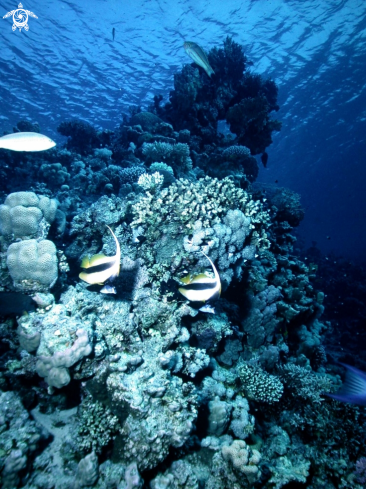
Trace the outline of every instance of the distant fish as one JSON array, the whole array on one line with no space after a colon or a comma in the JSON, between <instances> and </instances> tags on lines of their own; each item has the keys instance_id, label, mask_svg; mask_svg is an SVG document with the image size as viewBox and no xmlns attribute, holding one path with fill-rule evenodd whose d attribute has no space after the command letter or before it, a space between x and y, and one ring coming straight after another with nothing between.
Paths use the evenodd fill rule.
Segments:
<instances>
[{"instance_id":1,"label":"distant fish","mask_svg":"<svg viewBox=\"0 0 366 489\"><path fill-rule=\"evenodd\" d=\"M27 312L36 311L36 302L29 296L20 293L14 292L0 292L0 316L19 316Z\"/></svg>"},{"instance_id":2,"label":"distant fish","mask_svg":"<svg viewBox=\"0 0 366 489\"><path fill-rule=\"evenodd\" d=\"M209 63L207 56L201 47L197 44L193 42L186 41L184 44L184 48L186 52L193 60L197 64L204 69L209 77L215 73Z\"/></svg>"},{"instance_id":3,"label":"distant fish","mask_svg":"<svg viewBox=\"0 0 366 489\"><path fill-rule=\"evenodd\" d=\"M116 32L114 27L113 26L112 32L113 42L115 38L115 32Z\"/></svg>"},{"instance_id":4,"label":"distant fish","mask_svg":"<svg viewBox=\"0 0 366 489\"><path fill-rule=\"evenodd\" d=\"M189 301L196 302L196 301L205 302L211 300L215 300L219 298L221 291L221 283L219 275L216 268L210 258L205 253L201 251L204 256L208 259L212 267L214 274L214 278L209 277L205 272L197 275L192 276L190 274L180 279L185 285L177 290Z\"/></svg>"},{"instance_id":5,"label":"distant fish","mask_svg":"<svg viewBox=\"0 0 366 489\"><path fill-rule=\"evenodd\" d=\"M47 150L57 145L53 140L46 136L38 133L30 132L19 132L0 137L0 148L6 149L14 151L19 151L34 152Z\"/></svg>"},{"instance_id":6,"label":"distant fish","mask_svg":"<svg viewBox=\"0 0 366 489\"><path fill-rule=\"evenodd\" d=\"M345 381L339 391L335 394L326 394L327 396L339 401L348 403L361 405L366 407L366 373L356 368L343 363L341 363L346 369Z\"/></svg>"},{"instance_id":7,"label":"distant fish","mask_svg":"<svg viewBox=\"0 0 366 489\"><path fill-rule=\"evenodd\" d=\"M206 304L200 308L199 307L199 311L206 313L215 314L215 308L213 307L209 304Z\"/></svg>"},{"instance_id":8,"label":"distant fish","mask_svg":"<svg viewBox=\"0 0 366 489\"><path fill-rule=\"evenodd\" d=\"M113 257L108 257L103 254L98 254L94 255L89 259L88 257L84 257L80 267L86 269L78 275L78 277L89 284L98 284L103 285L107 280L111 281L119 275L120 267L120 259L121 255L119 243L115 235L108 225L107 226L111 233L116 243L116 253Z\"/></svg>"},{"instance_id":9,"label":"distant fish","mask_svg":"<svg viewBox=\"0 0 366 489\"><path fill-rule=\"evenodd\" d=\"M268 154L267 152L263 152L262 156L261 154L261 159L262 163L265 168L267 167L268 158Z\"/></svg>"},{"instance_id":10,"label":"distant fish","mask_svg":"<svg viewBox=\"0 0 366 489\"><path fill-rule=\"evenodd\" d=\"M111 286L107 284L103 286L103 287L100 291L100 293L107 294L116 294L116 288L113 286Z\"/></svg>"}]
</instances>

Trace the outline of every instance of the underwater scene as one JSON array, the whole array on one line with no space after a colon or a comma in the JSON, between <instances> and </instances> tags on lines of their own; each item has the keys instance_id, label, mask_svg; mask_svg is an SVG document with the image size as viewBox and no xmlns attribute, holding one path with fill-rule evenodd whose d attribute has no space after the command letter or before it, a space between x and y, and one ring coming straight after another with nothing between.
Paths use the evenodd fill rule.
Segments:
<instances>
[{"instance_id":1,"label":"underwater scene","mask_svg":"<svg viewBox=\"0 0 366 489\"><path fill-rule=\"evenodd\" d=\"M366 4L359 0L171 0L91 0L19 1L0 0L0 487L6 489L359 489L366 488L366 191L365 143L366 139Z\"/></svg>"}]
</instances>

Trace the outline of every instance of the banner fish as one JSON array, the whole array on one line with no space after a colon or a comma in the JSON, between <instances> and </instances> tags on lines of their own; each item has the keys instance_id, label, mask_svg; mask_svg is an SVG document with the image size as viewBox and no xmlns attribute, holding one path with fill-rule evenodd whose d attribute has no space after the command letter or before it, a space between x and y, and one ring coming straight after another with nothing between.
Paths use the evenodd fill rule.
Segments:
<instances>
[{"instance_id":1,"label":"banner fish","mask_svg":"<svg viewBox=\"0 0 366 489\"><path fill-rule=\"evenodd\" d=\"M185 285L177 290L188 300L193 302L198 301L205 302L211 300L215 300L219 298L221 291L221 283L219 275L216 268L210 258L202 251L200 252L208 259L212 267L214 274L214 278L210 277L207 273L203 273L193 276L189 274L189 275L180 279Z\"/></svg>"},{"instance_id":2,"label":"banner fish","mask_svg":"<svg viewBox=\"0 0 366 489\"><path fill-rule=\"evenodd\" d=\"M107 280L112 281L119 275L120 269L120 261L121 255L119 243L115 235L109 226L107 226L111 233L116 243L116 255L109 257L102 254L93 255L89 260L89 257L84 257L80 267L86 269L79 274L79 278L91 285L96 284L104 285Z\"/></svg>"},{"instance_id":3,"label":"banner fish","mask_svg":"<svg viewBox=\"0 0 366 489\"><path fill-rule=\"evenodd\" d=\"M184 48L186 52L193 60L197 64L204 69L209 77L215 72L210 65L207 56L201 47L197 44L193 42L186 41L184 44Z\"/></svg>"},{"instance_id":4,"label":"banner fish","mask_svg":"<svg viewBox=\"0 0 366 489\"><path fill-rule=\"evenodd\" d=\"M30 132L19 132L0 137L0 148L6 149L14 151L19 151L34 152L47 150L57 145L53 140L46 136L38 133Z\"/></svg>"}]
</instances>

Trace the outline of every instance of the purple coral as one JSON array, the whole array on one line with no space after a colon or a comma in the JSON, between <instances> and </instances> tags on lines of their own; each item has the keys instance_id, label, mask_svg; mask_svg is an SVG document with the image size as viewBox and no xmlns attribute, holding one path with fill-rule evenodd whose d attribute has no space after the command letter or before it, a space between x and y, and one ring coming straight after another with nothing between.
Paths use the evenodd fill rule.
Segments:
<instances>
[{"instance_id":1,"label":"purple coral","mask_svg":"<svg viewBox=\"0 0 366 489\"><path fill-rule=\"evenodd\" d=\"M356 468L355 472L354 472L357 478L357 482L361 484L362 484L366 483L366 457L361 457L356 463Z\"/></svg>"}]
</instances>

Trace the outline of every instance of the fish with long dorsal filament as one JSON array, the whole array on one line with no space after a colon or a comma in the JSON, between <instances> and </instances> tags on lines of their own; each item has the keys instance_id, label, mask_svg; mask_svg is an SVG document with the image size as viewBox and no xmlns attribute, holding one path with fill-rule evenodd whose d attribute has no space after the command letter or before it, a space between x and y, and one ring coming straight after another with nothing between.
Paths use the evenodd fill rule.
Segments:
<instances>
[{"instance_id":1,"label":"fish with long dorsal filament","mask_svg":"<svg viewBox=\"0 0 366 489\"><path fill-rule=\"evenodd\" d=\"M22 151L29 152L45 151L56 146L55 142L47 136L38 133L32 132L19 132L0 137L0 148L18 152Z\"/></svg>"},{"instance_id":2,"label":"fish with long dorsal filament","mask_svg":"<svg viewBox=\"0 0 366 489\"><path fill-rule=\"evenodd\" d=\"M202 251L201 252L209 261L213 269L214 277L210 277L207 273L201 273L193 276L190 274L180 280L184 285L177 290L188 300L194 302L204 302L216 300L220 297L221 291L221 283L219 275L215 266L211 259ZM209 312L204 310L201 312Z\"/></svg>"},{"instance_id":3,"label":"fish with long dorsal filament","mask_svg":"<svg viewBox=\"0 0 366 489\"><path fill-rule=\"evenodd\" d=\"M216 72L211 67L206 54L200 46L194 42L186 41L184 44L184 48L186 52L193 60L196 64L203 68L209 77Z\"/></svg>"},{"instance_id":4,"label":"fish with long dorsal filament","mask_svg":"<svg viewBox=\"0 0 366 489\"><path fill-rule=\"evenodd\" d=\"M79 274L79 278L91 285L105 285L105 282L111 282L119 275L120 269L120 262L121 254L119 242L110 227L107 224L107 227L111 233L115 241L116 247L116 255L109 257L103 254L97 254L90 257L84 257L80 267L86 269ZM108 286L103 293L112 293Z\"/></svg>"}]
</instances>

